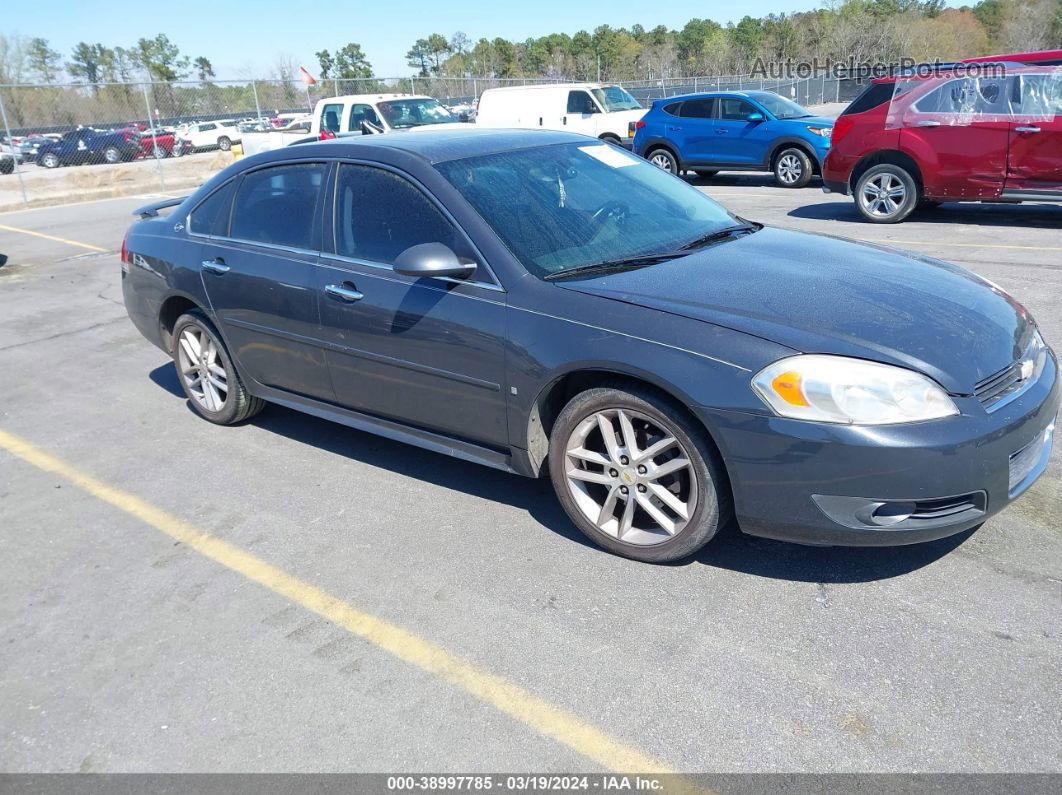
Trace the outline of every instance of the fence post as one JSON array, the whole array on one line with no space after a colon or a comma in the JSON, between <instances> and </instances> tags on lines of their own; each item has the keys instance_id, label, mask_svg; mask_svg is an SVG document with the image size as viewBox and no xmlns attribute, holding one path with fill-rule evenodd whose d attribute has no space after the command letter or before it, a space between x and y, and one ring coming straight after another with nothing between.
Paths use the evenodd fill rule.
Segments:
<instances>
[{"instance_id":1,"label":"fence post","mask_svg":"<svg viewBox=\"0 0 1062 795\"><path fill-rule=\"evenodd\" d=\"M143 92L148 121L152 136L153 142L157 140L155 124L148 91L147 84L141 84ZM153 144L153 155L156 161L160 181L160 185L162 192L166 190L161 160L158 156L158 147Z\"/></svg>"},{"instance_id":2,"label":"fence post","mask_svg":"<svg viewBox=\"0 0 1062 795\"><path fill-rule=\"evenodd\" d=\"M256 84L256 80L252 80L251 83L255 103L257 119L261 120L262 116L259 101Z\"/></svg>"},{"instance_id":3,"label":"fence post","mask_svg":"<svg viewBox=\"0 0 1062 795\"><path fill-rule=\"evenodd\" d=\"M410 76L409 80L410 84L410 93L412 94L416 94L414 78Z\"/></svg>"},{"instance_id":4,"label":"fence post","mask_svg":"<svg viewBox=\"0 0 1062 795\"><path fill-rule=\"evenodd\" d=\"M20 166L20 153L16 157L15 147L13 142L3 101L3 91L0 89L0 118L2 118L5 133L8 145L11 149L14 170L17 175L24 205L28 206L28 200Z\"/></svg>"}]
</instances>

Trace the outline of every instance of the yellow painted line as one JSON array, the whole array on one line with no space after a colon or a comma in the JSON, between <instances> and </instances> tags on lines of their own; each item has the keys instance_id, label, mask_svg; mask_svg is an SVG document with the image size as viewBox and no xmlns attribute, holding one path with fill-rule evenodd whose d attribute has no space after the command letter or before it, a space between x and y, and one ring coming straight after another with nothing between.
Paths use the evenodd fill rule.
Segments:
<instances>
[{"instance_id":1,"label":"yellow painted line","mask_svg":"<svg viewBox=\"0 0 1062 795\"><path fill-rule=\"evenodd\" d=\"M86 493L134 517L218 563L344 629L409 664L440 677L474 697L609 770L624 773L666 774L675 772L657 760L609 736L578 717L420 637L415 634L365 612L223 540L206 533L134 495L124 492L81 472L17 436L0 430L0 447L37 468L62 477ZM706 791L690 782L678 785L685 790ZM672 791L677 782L669 782L668 791Z\"/></svg>"},{"instance_id":2,"label":"yellow painted line","mask_svg":"<svg viewBox=\"0 0 1062 795\"><path fill-rule=\"evenodd\" d=\"M0 230L3 230L20 233L82 248L97 252L106 252L110 250L90 244L63 238L35 231L0 224Z\"/></svg>"},{"instance_id":3,"label":"yellow painted line","mask_svg":"<svg viewBox=\"0 0 1062 795\"><path fill-rule=\"evenodd\" d=\"M973 248L1002 249L1041 251L1062 251L1062 247L1038 246L1028 246L997 244L961 243L941 241L910 241L868 238L850 238L855 242L862 240L867 242L882 243L897 246L939 246Z\"/></svg>"}]
</instances>

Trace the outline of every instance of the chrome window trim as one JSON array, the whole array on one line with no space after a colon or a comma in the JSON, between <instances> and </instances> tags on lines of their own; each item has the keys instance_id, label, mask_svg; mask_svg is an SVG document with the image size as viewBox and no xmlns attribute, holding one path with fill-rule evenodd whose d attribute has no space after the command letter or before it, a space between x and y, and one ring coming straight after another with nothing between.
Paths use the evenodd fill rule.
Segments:
<instances>
[{"instance_id":1,"label":"chrome window trim","mask_svg":"<svg viewBox=\"0 0 1062 795\"><path fill-rule=\"evenodd\" d=\"M339 255L336 243L336 218L338 210L338 182L340 173L344 164L365 166L388 171L409 182L439 210L450 224L465 240L471 248L477 260L477 266L484 269L490 278L491 282L482 282L436 277L443 281L449 281L460 284L469 284L505 292L500 280L478 247L446 207L418 180L407 172L388 164L351 158L338 158L336 162L335 172L333 176L331 217L332 245L332 257L344 261L393 271L393 266L390 264Z\"/></svg>"}]
</instances>

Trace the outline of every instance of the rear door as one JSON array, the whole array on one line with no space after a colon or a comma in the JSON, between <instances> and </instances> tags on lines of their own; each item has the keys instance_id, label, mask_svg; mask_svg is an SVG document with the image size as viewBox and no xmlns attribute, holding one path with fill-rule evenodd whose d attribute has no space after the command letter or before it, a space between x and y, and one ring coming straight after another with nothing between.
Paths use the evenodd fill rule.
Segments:
<instances>
[{"instance_id":1,"label":"rear door","mask_svg":"<svg viewBox=\"0 0 1062 795\"><path fill-rule=\"evenodd\" d=\"M1010 124L1008 165L1006 183L1006 191L1044 193L1050 198L1062 198L1062 81L1056 73L1024 74L1015 78L1016 115Z\"/></svg>"},{"instance_id":2,"label":"rear door","mask_svg":"<svg viewBox=\"0 0 1062 795\"><path fill-rule=\"evenodd\" d=\"M210 216L206 209L193 209L190 229L195 236L215 234L202 242L201 273L205 291L228 346L245 374L263 385L314 398L329 400L334 398L319 337L315 271L320 243L320 201L327 165L318 161L274 165L250 171L233 187L235 194L229 230L223 235L223 220L213 229L197 226L197 215Z\"/></svg>"},{"instance_id":3,"label":"rear door","mask_svg":"<svg viewBox=\"0 0 1062 795\"><path fill-rule=\"evenodd\" d=\"M714 155L715 123L713 118L716 100L712 98L684 100L679 109L679 117L674 124L668 123L668 137L676 142L682 161L689 164L712 163Z\"/></svg>"},{"instance_id":4,"label":"rear door","mask_svg":"<svg viewBox=\"0 0 1062 795\"><path fill-rule=\"evenodd\" d=\"M911 153L920 164L928 193L934 198L993 198L1001 194L1007 169L1007 153L1010 135L1009 92L1013 90L1007 78L936 78L923 89L916 89L922 95L903 107L900 134L901 149Z\"/></svg>"},{"instance_id":5,"label":"rear door","mask_svg":"<svg viewBox=\"0 0 1062 795\"><path fill-rule=\"evenodd\" d=\"M757 113L764 115L763 111L747 100L734 97L719 97L716 107L715 134L712 146L712 157L715 162L746 166L755 166L763 164L766 159L770 133L765 120L758 122L749 121L750 114Z\"/></svg>"},{"instance_id":6,"label":"rear door","mask_svg":"<svg viewBox=\"0 0 1062 795\"><path fill-rule=\"evenodd\" d=\"M463 233L429 196L405 175L380 167L357 164L340 164L336 182L334 216L334 254L325 254L317 272L317 289L328 362L338 402L352 409L491 446L504 447L508 442L504 380L505 295ZM468 280L413 278L393 272L391 263L408 246L429 242L443 242L460 255L481 262L475 278Z\"/></svg>"}]
</instances>

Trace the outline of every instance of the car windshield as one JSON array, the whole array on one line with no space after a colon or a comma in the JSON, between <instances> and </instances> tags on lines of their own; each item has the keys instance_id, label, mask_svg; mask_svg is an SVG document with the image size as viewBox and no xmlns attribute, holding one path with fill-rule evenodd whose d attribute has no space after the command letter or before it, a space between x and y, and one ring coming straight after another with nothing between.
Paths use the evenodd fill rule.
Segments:
<instances>
[{"instance_id":1,"label":"car windshield","mask_svg":"<svg viewBox=\"0 0 1062 795\"><path fill-rule=\"evenodd\" d=\"M778 119L791 119L808 117L813 116L807 109L797 103L776 94L755 95L755 99L762 105L774 116Z\"/></svg>"},{"instance_id":2,"label":"car windshield","mask_svg":"<svg viewBox=\"0 0 1062 795\"><path fill-rule=\"evenodd\" d=\"M425 125L458 122L457 118L444 108L436 99L424 99L396 100L377 103L377 107L384 118L392 128L400 129Z\"/></svg>"},{"instance_id":3,"label":"car windshield","mask_svg":"<svg viewBox=\"0 0 1062 795\"><path fill-rule=\"evenodd\" d=\"M606 87L592 89L593 94L606 112L641 109L640 103L620 86L607 86Z\"/></svg>"},{"instance_id":4,"label":"car windshield","mask_svg":"<svg viewBox=\"0 0 1062 795\"><path fill-rule=\"evenodd\" d=\"M572 143L536 147L440 163L436 167L492 227L527 270L539 278L553 277L576 268L660 255L672 255L692 243L741 222L693 186L612 145L596 143Z\"/></svg>"}]
</instances>

